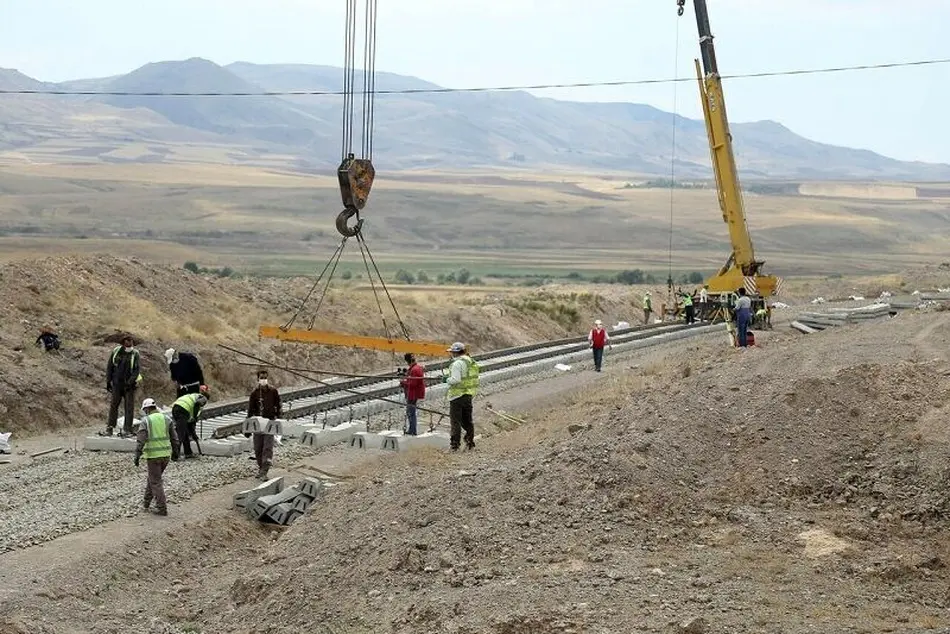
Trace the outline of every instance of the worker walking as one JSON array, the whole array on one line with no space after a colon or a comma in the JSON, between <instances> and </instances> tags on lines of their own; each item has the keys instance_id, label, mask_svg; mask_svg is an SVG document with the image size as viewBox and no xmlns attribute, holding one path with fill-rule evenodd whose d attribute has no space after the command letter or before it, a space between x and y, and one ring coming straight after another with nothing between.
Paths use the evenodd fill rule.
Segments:
<instances>
[{"instance_id":1,"label":"worker walking","mask_svg":"<svg viewBox=\"0 0 950 634\"><path fill-rule=\"evenodd\" d=\"M650 291L647 291L644 295L642 301L642 305L644 317L644 324L649 324L650 319L652 311L652 299Z\"/></svg>"},{"instance_id":2,"label":"worker walking","mask_svg":"<svg viewBox=\"0 0 950 634\"><path fill-rule=\"evenodd\" d=\"M282 405L278 389L269 384L267 369L260 369L257 373L258 384L250 395L247 413L248 417L258 416L270 420L282 417ZM258 467L257 478L262 480L266 478L273 461L274 436L260 431L253 433L253 441L254 457Z\"/></svg>"},{"instance_id":3,"label":"worker walking","mask_svg":"<svg viewBox=\"0 0 950 634\"><path fill-rule=\"evenodd\" d=\"M124 419L122 432L118 433L120 437L129 438L133 436L133 423L135 410L134 403L136 389L142 378L140 371L140 360L139 351L133 347L134 342L131 336L127 335L122 338L121 345L114 348L108 359L106 375L106 388L111 397L106 430L98 434L102 436L111 436L117 423L119 404L124 401Z\"/></svg>"},{"instance_id":4,"label":"worker walking","mask_svg":"<svg viewBox=\"0 0 950 634\"><path fill-rule=\"evenodd\" d=\"M201 453L200 442L196 429L201 409L209 402L209 388L205 385L200 385L198 393L185 394L177 399L173 404L171 414L177 430L177 435L183 451L183 457L187 460L195 457L191 449L191 440L195 440L199 454Z\"/></svg>"},{"instance_id":5,"label":"worker walking","mask_svg":"<svg viewBox=\"0 0 950 634\"><path fill-rule=\"evenodd\" d=\"M447 350L452 354L453 360L450 366L449 371L444 380L448 388L447 392L449 403L451 428L450 439L450 449L456 452L459 448L462 434L464 430L466 448L470 450L475 448L473 414L473 399L477 392L479 384L479 366L466 352L466 346L460 342L456 342Z\"/></svg>"},{"instance_id":6,"label":"worker walking","mask_svg":"<svg viewBox=\"0 0 950 634\"><path fill-rule=\"evenodd\" d=\"M737 292L738 298L735 303L735 309L738 343L739 347L747 347L747 335L752 319L751 299L747 296L745 287L740 287Z\"/></svg>"},{"instance_id":7,"label":"worker walking","mask_svg":"<svg viewBox=\"0 0 950 634\"><path fill-rule=\"evenodd\" d=\"M407 426L405 431L406 435L417 436L417 409L418 401L425 399L425 371L423 366L418 363L412 353L406 353L404 358L408 366L405 377L399 382L405 393L406 405Z\"/></svg>"},{"instance_id":8,"label":"worker walking","mask_svg":"<svg viewBox=\"0 0 950 634\"><path fill-rule=\"evenodd\" d=\"M611 347L609 343L609 336L600 319L594 321L594 327L589 333L588 338L589 346L593 354L594 366L595 372L601 372L604 349L605 345Z\"/></svg>"},{"instance_id":9,"label":"worker walking","mask_svg":"<svg viewBox=\"0 0 950 634\"><path fill-rule=\"evenodd\" d=\"M169 348L164 354L169 367L171 378L176 384L177 393L176 398L191 393L198 393L200 386L205 384L203 372L197 356L193 353L177 351L173 348Z\"/></svg>"},{"instance_id":10,"label":"worker walking","mask_svg":"<svg viewBox=\"0 0 950 634\"><path fill-rule=\"evenodd\" d=\"M147 482L143 499L143 509L149 512L153 499L156 505L152 512L161 516L167 516L167 501L163 484L163 474L170 460L175 461L179 460L178 439L174 427L166 415L160 412L153 398L146 398L142 404L143 417L138 428L134 464L137 468L143 455L146 461Z\"/></svg>"}]
</instances>

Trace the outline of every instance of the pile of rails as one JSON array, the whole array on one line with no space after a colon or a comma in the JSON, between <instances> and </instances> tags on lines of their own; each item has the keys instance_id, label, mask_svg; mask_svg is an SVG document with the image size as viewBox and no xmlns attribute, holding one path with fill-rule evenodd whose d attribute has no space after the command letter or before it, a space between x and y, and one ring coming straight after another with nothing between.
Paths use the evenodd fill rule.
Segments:
<instances>
[{"instance_id":1,"label":"pile of rails","mask_svg":"<svg viewBox=\"0 0 950 634\"><path fill-rule=\"evenodd\" d=\"M288 526L305 513L322 494L326 488L336 484L316 478L305 478L294 485L285 488L285 478L281 476L267 481L254 488L236 493L233 498L233 507L244 511L252 520Z\"/></svg>"},{"instance_id":2,"label":"pile of rails","mask_svg":"<svg viewBox=\"0 0 950 634\"><path fill-rule=\"evenodd\" d=\"M791 322L791 327L805 334L810 334L833 327L891 316L898 310L889 303L880 302L861 307L853 308L832 308L822 312L805 312L795 321Z\"/></svg>"}]
</instances>

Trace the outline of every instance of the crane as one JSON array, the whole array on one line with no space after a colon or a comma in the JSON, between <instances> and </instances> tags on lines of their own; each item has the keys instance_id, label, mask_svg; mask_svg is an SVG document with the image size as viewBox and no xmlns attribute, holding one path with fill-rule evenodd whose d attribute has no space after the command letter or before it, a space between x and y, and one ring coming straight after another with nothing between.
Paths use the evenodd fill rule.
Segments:
<instances>
[{"instance_id":1,"label":"crane","mask_svg":"<svg viewBox=\"0 0 950 634\"><path fill-rule=\"evenodd\" d=\"M756 259L752 241L747 225L743 198L735 158L724 98L721 76L719 72L707 8L706 0L692 0L697 24L702 62L698 59L694 60L721 212L728 229L732 252L718 272L705 281L711 299L727 297L743 286L756 305L762 305L767 298L777 293L781 279L763 272L764 261ZM686 0L677 0L679 17L684 13Z\"/></svg>"}]
</instances>

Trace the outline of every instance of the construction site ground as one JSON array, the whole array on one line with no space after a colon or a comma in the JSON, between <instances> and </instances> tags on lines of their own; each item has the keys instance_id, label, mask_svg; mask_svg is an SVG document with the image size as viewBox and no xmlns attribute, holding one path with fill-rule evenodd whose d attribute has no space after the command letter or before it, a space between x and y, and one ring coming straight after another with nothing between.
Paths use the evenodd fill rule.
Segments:
<instances>
[{"instance_id":1,"label":"construction site ground","mask_svg":"<svg viewBox=\"0 0 950 634\"><path fill-rule=\"evenodd\" d=\"M950 632L950 428L946 425L950 387L950 312L906 312L887 319L802 336L785 327L759 336L760 348L736 351L716 336L662 346L606 365L604 374L583 370L487 397L495 408L524 418L524 425L496 424L482 402L477 414L480 441L476 451L453 454L426 449L394 455L336 447L302 457L278 451L276 473L302 465L342 477L313 510L286 530L255 523L228 508L232 493L254 484L247 478L172 502L168 519L139 514L0 555L0 634L142 631L152 633L428 632L518 634L532 632ZM55 517L69 496L81 499L119 470L144 484L144 473L118 464L65 490L30 500L37 512ZM10 465L4 479L26 466Z\"/></svg>"}]
</instances>

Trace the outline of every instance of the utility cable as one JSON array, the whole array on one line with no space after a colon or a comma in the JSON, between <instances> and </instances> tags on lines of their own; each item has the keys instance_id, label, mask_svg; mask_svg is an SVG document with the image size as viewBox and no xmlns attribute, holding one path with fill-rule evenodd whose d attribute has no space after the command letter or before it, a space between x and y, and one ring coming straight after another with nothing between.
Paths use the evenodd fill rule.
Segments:
<instances>
[{"instance_id":1,"label":"utility cable","mask_svg":"<svg viewBox=\"0 0 950 634\"><path fill-rule=\"evenodd\" d=\"M313 90L209 92L147 91L140 92L100 90L43 89L0 89L0 95L104 96L179 97L250 97L273 96L346 96L346 90L338 91ZM533 90L650 85L687 82L693 79L685 77L610 81L591 81L585 82L452 88L445 87L429 88L374 90L375 95L437 94L450 93L496 92ZM901 62L756 72L721 75L721 80L740 79L751 79L790 76L812 75L950 64L950 58L941 58Z\"/></svg>"}]
</instances>

